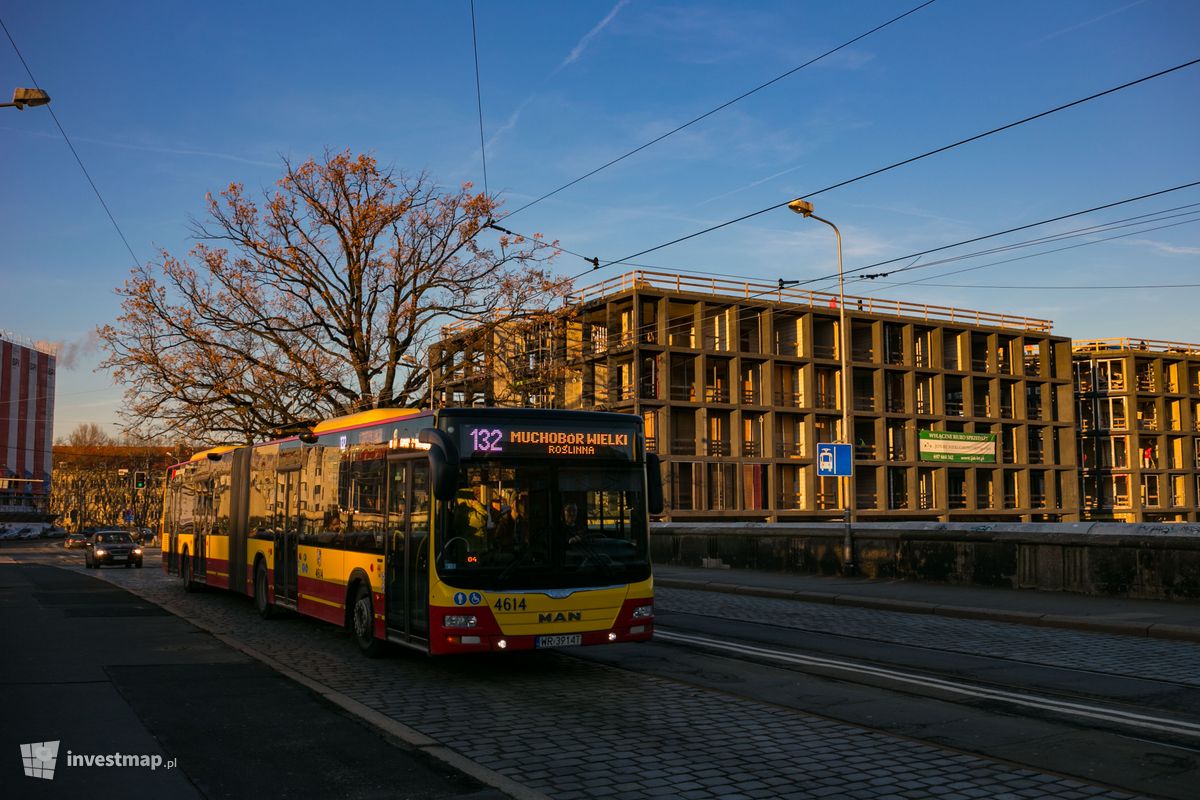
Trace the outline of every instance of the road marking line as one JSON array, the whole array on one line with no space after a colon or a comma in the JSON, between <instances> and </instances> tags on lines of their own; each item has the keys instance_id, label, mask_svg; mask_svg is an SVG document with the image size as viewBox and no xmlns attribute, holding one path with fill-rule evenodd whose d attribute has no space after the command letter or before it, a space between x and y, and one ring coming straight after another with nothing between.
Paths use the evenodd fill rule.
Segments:
<instances>
[{"instance_id":1,"label":"road marking line","mask_svg":"<svg viewBox=\"0 0 1200 800\"><path fill-rule=\"evenodd\" d=\"M676 633L656 626L655 638L794 664L812 666L857 673L983 699L989 699L1076 716L1080 716L1185 736L1200 737L1200 724L1156 717L1113 709L1104 708L967 684L867 665L813 656L802 655L742 644L735 644L700 636Z\"/></svg>"}]
</instances>

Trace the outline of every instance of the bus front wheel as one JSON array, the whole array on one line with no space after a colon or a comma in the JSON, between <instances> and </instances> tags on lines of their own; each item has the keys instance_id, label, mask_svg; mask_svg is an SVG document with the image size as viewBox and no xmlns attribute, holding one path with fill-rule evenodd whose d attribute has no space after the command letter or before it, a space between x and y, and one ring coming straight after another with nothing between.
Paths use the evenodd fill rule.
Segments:
<instances>
[{"instance_id":1,"label":"bus front wheel","mask_svg":"<svg viewBox=\"0 0 1200 800\"><path fill-rule=\"evenodd\" d=\"M374 620L373 607L370 589L366 585L360 584L358 588L352 611L351 625L356 642L361 652L371 658L377 657L382 654L384 642L374 637Z\"/></svg>"},{"instance_id":2,"label":"bus front wheel","mask_svg":"<svg viewBox=\"0 0 1200 800\"><path fill-rule=\"evenodd\" d=\"M254 596L255 606L261 618L268 619L273 618L275 609L269 600L267 570L260 561L255 572Z\"/></svg>"}]
</instances>

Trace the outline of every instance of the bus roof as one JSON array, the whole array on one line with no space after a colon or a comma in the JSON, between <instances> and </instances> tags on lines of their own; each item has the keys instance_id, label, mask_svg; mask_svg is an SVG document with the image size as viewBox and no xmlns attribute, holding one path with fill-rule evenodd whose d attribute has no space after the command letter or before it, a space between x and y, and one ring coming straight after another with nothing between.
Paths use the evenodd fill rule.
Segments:
<instances>
[{"instance_id":1,"label":"bus roof","mask_svg":"<svg viewBox=\"0 0 1200 800\"><path fill-rule=\"evenodd\" d=\"M451 407L438 410L439 416L444 417L464 416L477 418L500 417L518 419L529 417L534 418L559 417L566 419L629 423L642 420L638 415L629 413L585 410L520 408L516 407Z\"/></svg>"},{"instance_id":2,"label":"bus roof","mask_svg":"<svg viewBox=\"0 0 1200 800\"><path fill-rule=\"evenodd\" d=\"M333 431L368 425L389 420L411 416L422 413L422 409L379 408L325 420L316 425L311 432L315 434L321 434Z\"/></svg>"},{"instance_id":3,"label":"bus roof","mask_svg":"<svg viewBox=\"0 0 1200 800\"><path fill-rule=\"evenodd\" d=\"M211 455L218 456L238 448L234 444L227 446L219 446L195 453L190 457L189 462L204 460Z\"/></svg>"}]
</instances>

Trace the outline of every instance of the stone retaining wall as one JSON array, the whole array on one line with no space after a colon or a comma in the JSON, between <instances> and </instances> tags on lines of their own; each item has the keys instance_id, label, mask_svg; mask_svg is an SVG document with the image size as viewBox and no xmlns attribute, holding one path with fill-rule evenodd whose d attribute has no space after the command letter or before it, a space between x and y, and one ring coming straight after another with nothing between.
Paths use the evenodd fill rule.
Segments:
<instances>
[{"instance_id":1,"label":"stone retaining wall","mask_svg":"<svg viewBox=\"0 0 1200 800\"><path fill-rule=\"evenodd\" d=\"M888 578L997 587L1026 588L1135 598L1200 600L1200 525L1124 525L1117 523L1026 523L966 524L944 523L855 523L850 534L854 573L879 580ZM845 526L838 523L676 523L652 524L651 555L656 563L693 567L714 566L829 575L844 574Z\"/></svg>"}]
</instances>

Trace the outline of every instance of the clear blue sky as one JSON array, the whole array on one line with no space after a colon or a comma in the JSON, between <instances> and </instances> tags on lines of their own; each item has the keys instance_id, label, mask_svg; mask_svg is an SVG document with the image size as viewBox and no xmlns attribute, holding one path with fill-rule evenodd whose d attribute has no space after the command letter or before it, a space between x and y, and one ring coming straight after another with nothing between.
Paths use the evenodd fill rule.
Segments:
<instances>
[{"instance_id":1,"label":"clear blue sky","mask_svg":"<svg viewBox=\"0 0 1200 800\"><path fill-rule=\"evenodd\" d=\"M446 186L482 180L468 1L419 3L8 3L1 16L140 260L188 250L187 220L202 213L204 194L234 181L265 188L278 177L280 155L301 159L329 148L363 150L409 171L425 170ZM1008 3L938 0L932 6L506 221L520 233L539 231L580 253L614 259L1200 56L1200 5L1192 0L1020 0ZM918 0L845 3L479 2L477 16L489 185L515 207L918 4ZM1200 65L813 199L819 212L842 227L847 269L1200 179L1200 71ZM101 373L90 332L119 313L113 290L126 278L132 261L45 109L0 109L0 150L3 154L0 328L65 346L58 376L56 436L86 421L112 426L122 393ZM1195 288L1075 290L1009 287L1200 283L1200 217L1186 215L1119 239L941 278L940 272L1026 254L1029 250L913 272L917 284L847 283L848 292L1051 318L1061 335L1200 341ZM783 209L635 260L639 263L765 279L817 277L837 270L831 231ZM1002 244L1200 202L1199 187L996 241ZM0 38L0 92L31 83L11 45ZM586 265L564 254L558 268L572 275Z\"/></svg>"}]
</instances>

